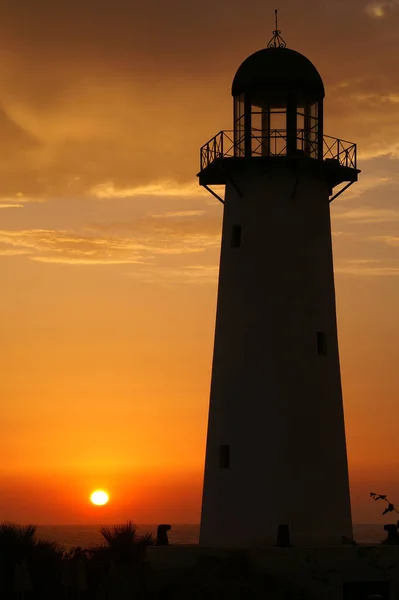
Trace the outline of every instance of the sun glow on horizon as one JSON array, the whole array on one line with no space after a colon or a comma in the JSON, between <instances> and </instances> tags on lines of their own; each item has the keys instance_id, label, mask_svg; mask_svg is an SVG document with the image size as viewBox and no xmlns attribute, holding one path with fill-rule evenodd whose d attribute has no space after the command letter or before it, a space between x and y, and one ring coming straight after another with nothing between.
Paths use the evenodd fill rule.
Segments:
<instances>
[{"instance_id":1,"label":"sun glow on horizon","mask_svg":"<svg viewBox=\"0 0 399 600\"><path fill-rule=\"evenodd\" d=\"M109 499L109 497L108 493L103 490L96 490L91 494L90 499L93 504L98 506L102 506L108 503Z\"/></svg>"}]
</instances>

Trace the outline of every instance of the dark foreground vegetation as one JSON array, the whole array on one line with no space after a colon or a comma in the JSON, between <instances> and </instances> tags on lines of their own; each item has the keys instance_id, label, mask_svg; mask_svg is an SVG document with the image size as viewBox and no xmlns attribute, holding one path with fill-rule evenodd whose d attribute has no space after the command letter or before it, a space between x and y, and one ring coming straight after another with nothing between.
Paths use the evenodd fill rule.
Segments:
<instances>
[{"instance_id":1,"label":"dark foreground vegetation","mask_svg":"<svg viewBox=\"0 0 399 600\"><path fill-rule=\"evenodd\" d=\"M128 523L124 525L100 528L105 543L85 549L77 547L67 552L55 542L38 540L35 534L35 527L10 524L0 524L0 600L56 600L63 599L100 600L127 600L153 598L171 599L260 598L305 600L308 596L287 584L271 576L255 573L245 555L235 554L226 559L202 558L194 568L169 571L167 578L151 569L147 559L147 547L155 543L151 535L138 536L135 525Z\"/></svg>"},{"instance_id":2,"label":"dark foreground vegetation","mask_svg":"<svg viewBox=\"0 0 399 600\"><path fill-rule=\"evenodd\" d=\"M165 571L152 568L147 558L147 547L156 543L150 534L138 535L135 525L130 522L126 524L100 528L104 543L87 548L75 547L68 551L54 542L37 539L35 526L21 526L11 523L0 524L0 600L122 600L145 599L196 600L233 599L304 600L315 597L271 574L256 572L246 553L234 552L223 558L203 555L194 567L177 569L170 566ZM376 547L361 547L352 540L343 539L343 543L353 545L357 555L378 577L391 583L399 590L399 581L396 577L399 563L396 559L391 565L385 564L379 555ZM329 576L315 563L310 570L311 579L320 581L325 590L330 587ZM382 544L399 546L398 523L385 526L388 536ZM394 505L383 495L371 494L372 499L386 502L385 514L398 512ZM157 542L162 545L167 539L162 541L158 534ZM344 597L352 598L369 597L356 595ZM162 525L166 532L171 526Z\"/></svg>"}]
</instances>

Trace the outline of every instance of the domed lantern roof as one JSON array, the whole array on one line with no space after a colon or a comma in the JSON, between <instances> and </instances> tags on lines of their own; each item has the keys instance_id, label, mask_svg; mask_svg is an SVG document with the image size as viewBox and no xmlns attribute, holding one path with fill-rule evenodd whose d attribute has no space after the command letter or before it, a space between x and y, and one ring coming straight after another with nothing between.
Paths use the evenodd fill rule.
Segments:
<instances>
[{"instance_id":1,"label":"domed lantern roof","mask_svg":"<svg viewBox=\"0 0 399 600\"><path fill-rule=\"evenodd\" d=\"M232 95L237 96L248 93L258 93L277 94L292 97L305 96L313 100L322 100L325 95L324 85L321 77L317 70L310 60L298 52L284 47L269 47L258 51L248 57L239 67L234 78L232 86Z\"/></svg>"},{"instance_id":2,"label":"domed lantern roof","mask_svg":"<svg viewBox=\"0 0 399 600\"><path fill-rule=\"evenodd\" d=\"M262 49L249 56L239 67L234 78L232 88L232 95L236 97L242 95L276 97L288 99L304 99L310 101L321 101L325 95L324 85L321 77L317 70L310 60L298 52L287 48L285 42L281 36L281 32L278 28L277 13L276 9L276 28L273 33L273 37L268 44L267 48Z\"/></svg>"}]
</instances>

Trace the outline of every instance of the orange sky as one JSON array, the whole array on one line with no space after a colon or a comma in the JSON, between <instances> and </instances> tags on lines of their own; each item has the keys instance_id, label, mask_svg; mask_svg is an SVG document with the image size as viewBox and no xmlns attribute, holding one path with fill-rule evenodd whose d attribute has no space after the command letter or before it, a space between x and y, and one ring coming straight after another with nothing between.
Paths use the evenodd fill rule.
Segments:
<instances>
[{"instance_id":1,"label":"orange sky","mask_svg":"<svg viewBox=\"0 0 399 600\"><path fill-rule=\"evenodd\" d=\"M280 8L283 33L289 46L307 55L319 69L327 88L325 133L358 142L361 181L332 206L340 347L354 517L355 522L380 522L381 507L367 498L370 491L389 494L399 504L398 368L399 310L399 76L394 49L399 41L399 2L391 1L297 0L260 1L215 0L151 0L141 5L123 0L57 0L0 2L0 274L3 288L0 297L1 346L0 351L0 518L43 523L115 522L130 518L138 522L198 522L202 480L211 367L222 206L197 186L199 147L221 129L232 127L230 83L241 60L267 43L273 27L273 8ZM113 500L107 508L92 508L86 500L94 487L107 487Z\"/></svg>"}]
</instances>

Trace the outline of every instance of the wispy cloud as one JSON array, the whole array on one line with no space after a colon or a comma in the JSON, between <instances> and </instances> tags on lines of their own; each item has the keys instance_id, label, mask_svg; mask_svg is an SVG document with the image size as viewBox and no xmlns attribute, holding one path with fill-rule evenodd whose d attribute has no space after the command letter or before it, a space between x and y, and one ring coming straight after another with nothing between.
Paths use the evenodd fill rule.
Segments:
<instances>
[{"instance_id":1,"label":"wispy cloud","mask_svg":"<svg viewBox=\"0 0 399 600\"><path fill-rule=\"evenodd\" d=\"M383 176L369 176L361 175L359 180L356 184L349 187L347 191L341 196L338 205L341 205L341 203L359 197L365 193L380 187L394 182L395 181L393 177Z\"/></svg>"},{"instance_id":2,"label":"wispy cloud","mask_svg":"<svg viewBox=\"0 0 399 600\"><path fill-rule=\"evenodd\" d=\"M347 211L334 213L334 219L346 221L358 224L373 224L382 223L399 222L399 210L391 209L364 207L360 208Z\"/></svg>"},{"instance_id":3,"label":"wispy cloud","mask_svg":"<svg viewBox=\"0 0 399 600\"><path fill-rule=\"evenodd\" d=\"M386 277L399 276L399 261L386 261L374 259L354 259L350 260L339 261L335 267L335 273L354 276L375 277Z\"/></svg>"},{"instance_id":4,"label":"wispy cloud","mask_svg":"<svg viewBox=\"0 0 399 600\"><path fill-rule=\"evenodd\" d=\"M152 218L138 219L131 223L121 223L95 224L81 232L64 230L46 229L0 230L0 243L8 255L17 254L26 254L29 259L40 262L83 265L106 264L127 264L154 263L157 256L176 256L202 253L209 249L216 248L220 245L220 233L217 220L207 217L202 211L187 211L188 214L170 213L165 213ZM197 217L197 212L202 216Z\"/></svg>"},{"instance_id":5,"label":"wispy cloud","mask_svg":"<svg viewBox=\"0 0 399 600\"><path fill-rule=\"evenodd\" d=\"M0 256L8 257L12 256L16 256L29 254L29 252L27 249L19 248L15 248L0 247Z\"/></svg>"},{"instance_id":6,"label":"wispy cloud","mask_svg":"<svg viewBox=\"0 0 399 600\"><path fill-rule=\"evenodd\" d=\"M372 241L381 242L389 246L395 247L399 247L399 236L393 236L386 235L382 236L376 236L369 238Z\"/></svg>"},{"instance_id":7,"label":"wispy cloud","mask_svg":"<svg viewBox=\"0 0 399 600\"><path fill-rule=\"evenodd\" d=\"M218 273L218 266L216 265L192 265L177 267L154 266L148 267L146 266L137 268L128 275L145 283L161 285L165 287L174 287L182 285L204 285L213 284L217 281Z\"/></svg>"},{"instance_id":8,"label":"wispy cloud","mask_svg":"<svg viewBox=\"0 0 399 600\"><path fill-rule=\"evenodd\" d=\"M0 198L0 208L23 208L25 204L32 203L41 203L46 200L41 196L29 196L25 195L21 192L19 192L14 195L5 195Z\"/></svg>"},{"instance_id":9,"label":"wispy cloud","mask_svg":"<svg viewBox=\"0 0 399 600\"><path fill-rule=\"evenodd\" d=\"M167 218L190 217L197 216L201 216L206 212L202 210L188 210L186 211L167 212L161 213L155 213L149 214L149 217L154 218L162 218L160 219Z\"/></svg>"},{"instance_id":10,"label":"wispy cloud","mask_svg":"<svg viewBox=\"0 0 399 600\"><path fill-rule=\"evenodd\" d=\"M377 70L373 68L367 72L359 68L360 76L351 78L348 85L336 84L333 90L328 94L330 101L330 122L334 128L329 131L346 131L345 136L358 144L358 157L360 169L364 160L382 157L399 157L398 133L399 129L397 115L399 108L399 88L393 64L387 63L386 68ZM389 62L392 62L393 54L391 53ZM359 184L352 187L359 190ZM359 181L364 179L363 173Z\"/></svg>"},{"instance_id":11,"label":"wispy cloud","mask_svg":"<svg viewBox=\"0 0 399 600\"><path fill-rule=\"evenodd\" d=\"M360 92L362 93L356 93L350 94L351 98L358 101L367 103L371 105L388 105L392 104L395 105L399 103L399 93L380 93L372 92L374 93L366 92Z\"/></svg>"},{"instance_id":12,"label":"wispy cloud","mask_svg":"<svg viewBox=\"0 0 399 600\"><path fill-rule=\"evenodd\" d=\"M5 247L10 247L9 254L27 254L30 259L39 262L74 264L116 264L137 263L143 261L143 252L139 245L130 240L121 238L103 237L97 237L66 231L33 229L29 230L0 230L0 243Z\"/></svg>"},{"instance_id":13,"label":"wispy cloud","mask_svg":"<svg viewBox=\"0 0 399 600\"><path fill-rule=\"evenodd\" d=\"M0 195L5 205L4 197L20 189L32 197L59 198L82 197L90 194L97 198L125 198L150 195L189 197L205 194L194 177L199 165L199 148L221 128L229 128L232 118L228 92L232 76L244 54L251 49L251 27L242 36L242 52L220 52L231 45L227 30L217 31L217 22L208 23L199 1L180 3L180 11L167 11L161 1L163 29L150 28L152 3L141 3L139 9L124 0L116 0L117 11L105 13L105 3L88 0L81 4L79 16L83 26L78 31L75 25L74 3L58 0L59 13L49 10L50 0L42 0L29 17L30 26L23 36L12 34L21 28L17 2L12 3L2 17L3 38L9 36L6 57L2 64L0 130L5 159L0 180ZM333 52L318 53L317 39L309 40L308 51L315 59L329 86L326 115L332 127L329 132L358 142L360 156L376 156L398 150L398 80L395 69L395 53L387 51L385 42L395 38L396 19L385 18L384 27L370 27L369 20L389 17L399 0L360 0L353 2L315 2L307 23L309 28L321 27L330 40L341 25L344 6L349 23L361 10L364 17L351 32L354 50L348 55L348 44L336 44ZM240 10L236 10L237 1L220 0L221 10L231 10L231 27L240 32ZM291 2L289 18L294 24L302 16L301 3ZM180 34L183 22L184 31L191 31L190 43L185 43ZM205 27L212 41L204 49L202 33ZM94 27L92 23L93 6L98 13ZM50 47L53 59L43 61ZM372 108L375 102L381 102L381 111ZM100 49L98 39L108 40ZM58 13L63 15L61 28ZM382 110L389 106L392 112Z\"/></svg>"},{"instance_id":14,"label":"wispy cloud","mask_svg":"<svg viewBox=\"0 0 399 600\"><path fill-rule=\"evenodd\" d=\"M374 1L367 4L365 8L366 13L371 17L379 19L387 16L391 10L399 6L399 0L381 0L379 1Z\"/></svg>"},{"instance_id":15,"label":"wispy cloud","mask_svg":"<svg viewBox=\"0 0 399 600\"><path fill-rule=\"evenodd\" d=\"M169 197L196 196L200 196L205 197L207 193L199 185L195 180L191 183L180 184L173 181L163 181L142 186L120 187L111 182L107 182L96 185L91 188L88 193L91 196L102 199L139 197L152 195Z\"/></svg>"}]
</instances>

